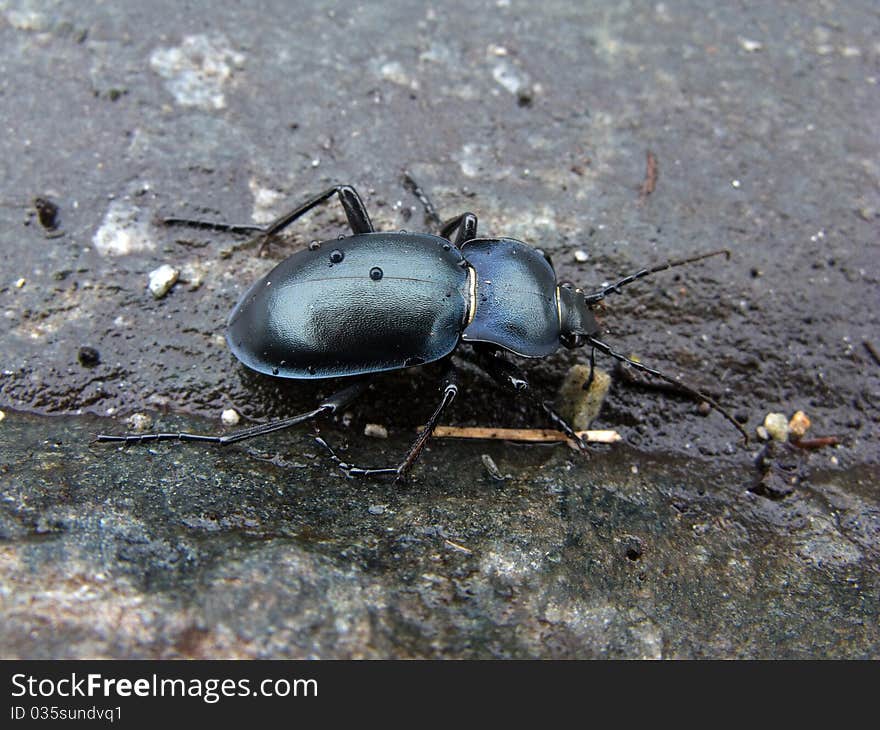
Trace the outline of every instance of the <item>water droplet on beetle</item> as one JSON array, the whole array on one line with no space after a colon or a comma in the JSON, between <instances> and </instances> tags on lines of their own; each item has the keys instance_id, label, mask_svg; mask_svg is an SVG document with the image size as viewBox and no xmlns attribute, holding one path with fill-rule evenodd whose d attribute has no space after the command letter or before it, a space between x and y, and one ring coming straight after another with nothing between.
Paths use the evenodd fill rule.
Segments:
<instances>
[{"instance_id":1,"label":"water droplet on beetle","mask_svg":"<svg viewBox=\"0 0 880 730\"><path fill-rule=\"evenodd\" d=\"M320 242L316 241L312 241L311 243L310 241L308 248L313 251L320 249L321 245Z\"/></svg>"},{"instance_id":2,"label":"water droplet on beetle","mask_svg":"<svg viewBox=\"0 0 880 730\"><path fill-rule=\"evenodd\" d=\"M315 367L310 365L310 366L307 367L307 372L308 370L309 374L315 374L316 370Z\"/></svg>"},{"instance_id":3,"label":"water droplet on beetle","mask_svg":"<svg viewBox=\"0 0 880 730\"><path fill-rule=\"evenodd\" d=\"M279 374L279 370L277 367L273 367L275 368L272 368L272 373L273 375L277 375Z\"/></svg>"},{"instance_id":4,"label":"water droplet on beetle","mask_svg":"<svg viewBox=\"0 0 880 730\"><path fill-rule=\"evenodd\" d=\"M380 267L374 267L369 271L370 278L374 281L378 281L382 279L384 272Z\"/></svg>"},{"instance_id":5,"label":"water droplet on beetle","mask_svg":"<svg viewBox=\"0 0 880 730\"><path fill-rule=\"evenodd\" d=\"M343 251L339 249L334 249L330 254L330 263L339 263L343 261L344 255Z\"/></svg>"},{"instance_id":6,"label":"water droplet on beetle","mask_svg":"<svg viewBox=\"0 0 880 730\"><path fill-rule=\"evenodd\" d=\"M452 247L448 244L444 244L443 246L443 250L445 251L449 251L451 248Z\"/></svg>"}]
</instances>

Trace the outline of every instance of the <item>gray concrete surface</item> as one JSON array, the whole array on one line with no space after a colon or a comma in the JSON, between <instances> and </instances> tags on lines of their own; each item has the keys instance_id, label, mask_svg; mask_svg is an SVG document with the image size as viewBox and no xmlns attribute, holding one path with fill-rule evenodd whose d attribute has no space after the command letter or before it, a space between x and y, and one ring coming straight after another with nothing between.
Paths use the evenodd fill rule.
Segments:
<instances>
[{"instance_id":1,"label":"gray concrete surface","mask_svg":"<svg viewBox=\"0 0 880 730\"><path fill-rule=\"evenodd\" d=\"M877 135L880 14L872 2L720 7L698 3L500 2L479 3L289 4L0 2L2 308L0 401L0 655L7 657L289 656L348 657L874 657L878 655L878 398L880 367L864 343L878 344L877 239L880 203ZM409 168L446 216L473 209L484 232L512 235L548 250L562 279L594 286L647 264L727 245L734 256L659 275L610 300L602 318L608 342L713 393L753 430L769 411L808 412L812 436L836 436L841 445L810 451L779 445L756 467L760 443L742 448L731 425L682 398L615 379L597 425L621 431L625 442L582 458L562 447L434 442L406 487L344 479L318 450L308 428L221 450L179 445L123 450L87 445L96 432L124 432L128 415L148 412L157 427L216 431L226 407L255 420L300 412L330 387L276 382L244 372L221 341L226 315L246 286L292 249L344 232L344 216L333 206L307 218L265 257L230 249L233 237L157 227L157 214L263 221L335 181L355 184L381 228L422 230L422 209L399 179ZM394 462L434 404L437 371L428 367L387 377L340 422L323 424L320 431L358 462ZM539 415L469 371L449 423L544 426ZM579 352L527 364L535 385L550 397ZM160 300L147 291L148 274L164 263L181 270L181 280ZM58 204L58 230L47 235L32 207L37 196ZM660 161L656 190L641 196L647 149ZM486 474L480 456L488 452L508 479L499 483ZM362 436L367 422L388 427L387 441ZM99 350L97 366L77 360L84 345Z\"/></svg>"}]
</instances>

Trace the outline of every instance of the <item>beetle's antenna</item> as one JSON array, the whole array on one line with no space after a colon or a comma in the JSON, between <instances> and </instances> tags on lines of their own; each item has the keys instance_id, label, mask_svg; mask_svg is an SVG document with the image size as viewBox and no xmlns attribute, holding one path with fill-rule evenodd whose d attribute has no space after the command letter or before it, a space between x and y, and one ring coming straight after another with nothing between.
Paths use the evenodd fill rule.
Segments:
<instances>
[{"instance_id":1,"label":"beetle's antenna","mask_svg":"<svg viewBox=\"0 0 880 730\"><path fill-rule=\"evenodd\" d=\"M696 262L704 259L722 254L729 260L731 254L727 248L679 260L673 260L648 269L643 269L631 275L625 277L593 293L585 294L586 304L591 305L598 303L611 293L619 293L621 288L641 278L676 267Z\"/></svg>"},{"instance_id":2,"label":"beetle's antenna","mask_svg":"<svg viewBox=\"0 0 880 730\"><path fill-rule=\"evenodd\" d=\"M704 401L721 414L742 434L745 444L749 444L749 438L747 433L744 429L733 417L730 413L712 398L701 392L660 371L633 360L615 351L607 344L587 334L587 339L591 345L610 356L635 368L672 384L694 397Z\"/></svg>"}]
</instances>

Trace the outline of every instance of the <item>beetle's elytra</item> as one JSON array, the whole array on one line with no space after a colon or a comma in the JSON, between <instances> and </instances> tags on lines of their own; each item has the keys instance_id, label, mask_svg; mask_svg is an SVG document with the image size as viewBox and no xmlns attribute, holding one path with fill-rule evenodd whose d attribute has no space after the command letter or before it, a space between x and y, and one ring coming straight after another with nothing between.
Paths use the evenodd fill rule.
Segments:
<instances>
[{"instance_id":1,"label":"beetle's elytra","mask_svg":"<svg viewBox=\"0 0 880 730\"><path fill-rule=\"evenodd\" d=\"M345 378L345 386L311 411L280 421L262 424L222 436L181 433L99 435L96 440L134 442L181 440L226 444L279 430L341 409L366 389L373 374L440 361L445 363L441 401L401 463L387 468L363 468L344 463L330 450L331 456L348 474L404 476L413 465L438 422L458 393L452 356L462 342L469 345L478 365L499 382L534 399L558 428L585 449L569 424L539 399L532 396L526 379L504 353L527 358L547 357L561 347L574 348L588 345L654 376L671 382L716 408L748 439L742 427L713 399L652 368L630 360L599 339L600 329L591 310L608 295L639 279L659 271L723 253L716 251L642 270L590 293L558 283L553 267L541 251L511 238L477 238L477 216L466 212L442 225L438 234L375 231L359 194L349 185L330 188L264 227L172 218L164 223L256 235L269 239L316 206L338 195L354 235L299 250L276 266L248 289L230 314L226 338L232 352L246 366L261 373L292 379Z\"/></svg>"}]
</instances>

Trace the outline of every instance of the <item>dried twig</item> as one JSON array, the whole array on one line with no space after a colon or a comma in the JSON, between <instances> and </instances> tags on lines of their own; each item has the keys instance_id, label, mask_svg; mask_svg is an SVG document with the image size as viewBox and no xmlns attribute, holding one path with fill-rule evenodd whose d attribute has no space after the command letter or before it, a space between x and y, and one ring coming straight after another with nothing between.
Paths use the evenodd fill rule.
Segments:
<instances>
[{"instance_id":1,"label":"dried twig","mask_svg":"<svg viewBox=\"0 0 880 730\"><path fill-rule=\"evenodd\" d=\"M791 443L795 446L802 449L816 449L828 446L837 446L840 442L838 438L834 436L830 436L828 437L819 437L808 439L802 439L792 440Z\"/></svg>"},{"instance_id":2,"label":"dried twig","mask_svg":"<svg viewBox=\"0 0 880 730\"><path fill-rule=\"evenodd\" d=\"M657 158L651 150L646 150L646 168L645 177L640 189L640 201L644 202L646 198L654 192L659 176L659 163Z\"/></svg>"},{"instance_id":3,"label":"dried twig","mask_svg":"<svg viewBox=\"0 0 880 730\"><path fill-rule=\"evenodd\" d=\"M565 434L554 429L529 429L477 427L437 426L432 435L437 438L451 438L482 439L553 443L554 442L566 442L573 446ZM621 439L620 434L612 430L586 430L576 432L584 441L596 443L613 443Z\"/></svg>"}]
</instances>

